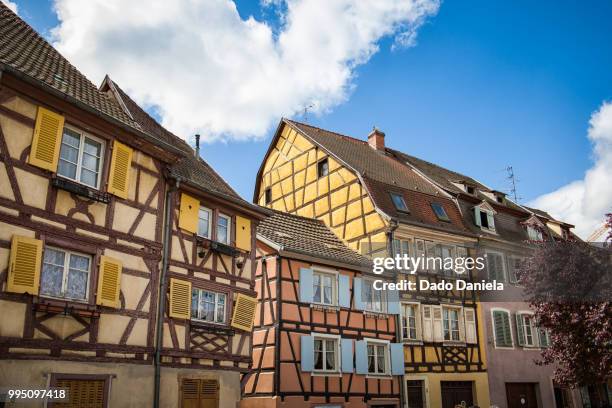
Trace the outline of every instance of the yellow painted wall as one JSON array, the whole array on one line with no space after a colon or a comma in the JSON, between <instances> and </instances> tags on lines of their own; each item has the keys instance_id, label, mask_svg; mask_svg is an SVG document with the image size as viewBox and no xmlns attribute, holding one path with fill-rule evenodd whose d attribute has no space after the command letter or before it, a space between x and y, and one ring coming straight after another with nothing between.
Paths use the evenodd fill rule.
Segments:
<instances>
[{"instance_id":1,"label":"yellow painted wall","mask_svg":"<svg viewBox=\"0 0 612 408\"><path fill-rule=\"evenodd\" d=\"M364 242L374 242L383 243L387 240L384 231L387 225L386 221L376 212L372 201L354 173L313 144L289 126L285 125L277 142L266 160L260 181L258 203L263 206L290 213L321 220L332 229L335 234L355 249L361 250ZM329 175L317 179L317 162L327 158L329 165ZM272 201L265 204L265 190L270 188Z\"/></svg>"}]
</instances>

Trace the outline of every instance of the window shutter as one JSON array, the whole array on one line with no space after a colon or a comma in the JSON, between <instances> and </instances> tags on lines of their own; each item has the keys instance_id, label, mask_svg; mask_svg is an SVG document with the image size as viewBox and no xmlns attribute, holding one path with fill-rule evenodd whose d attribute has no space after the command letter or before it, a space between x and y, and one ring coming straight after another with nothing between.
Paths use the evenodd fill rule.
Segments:
<instances>
[{"instance_id":1,"label":"window shutter","mask_svg":"<svg viewBox=\"0 0 612 408\"><path fill-rule=\"evenodd\" d=\"M390 314L400 314L400 309L399 292L396 290L388 290L386 291L387 295L387 312Z\"/></svg>"},{"instance_id":2,"label":"window shutter","mask_svg":"<svg viewBox=\"0 0 612 408\"><path fill-rule=\"evenodd\" d=\"M244 250L248 252L251 251L251 220L240 216L236 216L236 247L240 249Z\"/></svg>"},{"instance_id":3,"label":"window shutter","mask_svg":"<svg viewBox=\"0 0 612 408\"><path fill-rule=\"evenodd\" d=\"M474 344L477 342L476 323L475 313L475 309L471 308L464 308L465 333L465 339L466 343Z\"/></svg>"},{"instance_id":4,"label":"window shutter","mask_svg":"<svg viewBox=\"0 0 612 408\"><path fill-rule=\"evenodd\" d=\"M489 228L494 230L495 229L494 214L490 212L487 212L487 217Z\"/></svg>"},{"instance_id":5,"label":"window shutter","mask_svg":"<svg viewBox=\"0 0 612 408\"><path fill-rule=\"evenodd\" d=\"M433 327L432 312L431 310L432 306L426 305L422 305L422 321L423 319L422 328L422 332L423 340L428 342L433 341Z\"/></svg>"},{"instance_id":6,"label":"window shutter","mask_svg":"<svg viewBox=\"0 0 612 408\"><path fill-rule=\"evenodd\" d=\"M341 371L344 373L351 373L354 371L353 362L353 340L347 339L342 338L340 348L341 346Z\"/></svg>"},{"instance_id":7,"label":"window shutter","mask_svg":"<svg viewBox=\"0 0 612 408\"><path fill-rule=\"evenodd\" d=\"M53 387L66 390L67 397L68 401L58 404L71 407L104 407L105 395L105 380L65 379L57 379L52 385Z\"/></svg>"},{"instance_id":8,"label":"window shutter","mask_svg":"<svg viewBox=\"0 0 612 408\"><path fill-rule=\"evenodd\" d=\"M313 299L313 270L306 268L300 268L300 281L299 286L300 302L307 303L312 303Z\"/></svg>"},{"instance_id":9,"label":"window shutter","mask_svg":"<svg viewBox=\"0 0 612 408\"><path fill-rule=\"evenodd\" d=\"M29 159L29 163L38 167L55 172L57 171L57 167L64 123L64 117L56 113L39 106L38 110Z\"/></svg>"},{"instance_id":10,"label":"window shutter","mask_svg":"<svg viewBox=\"0 0 612 408\"><path fill-rule=\"evenodd\" d=\"M115 140L113 144L113 149L110 167L108 192L121 198L125 199L128 197L129 183L129 178L130 174L133 150L129 147Z\"/></svg>"},{"instance_id":11,"label":"window shutter","mask_svg":"<svg viewBox=\"0 0 612 408\"><path fill-rule=\"evenodd\" d=\"M464 308L461 309L458 314L459 324L459 337L460 341L465 342L466 340L466 334L465 321Z\"/></svg>"},{"instance_id":12,"label":"window shutter","mask_svg":"<svg viewBox=\"0 0 612 408\"><path fill-rule=\"evenodd\" d=\"M183 229L192 233L197 233L198 229L198 217L199 209L200 205L199 200L184 193L181 193L180 205L179 212L179 228Z\"/></svg>"},{"instance_id":13,"label":"window shutter","mask_svg":"<svg viewBox=\"0 0 612 408\"><path fill-rule=\"evenodd\" d=\"M493 311L494 329L494 334L496 346L501 347L512 347L512 341L509 312L501 311Z\"/></svg>"},{"instance_id":14,"label":"window shutter","mask_svg":"<svg viewBox=\"0 0 612 408\"><path fill-rule=\"evenodd\" d=\"M256 298L250 297L243 294L238 294L234 308L231 326L243 330L250 332L252 331L253 323L255 315L257 303L258 303Z\"/></svg>"},{"instance_id":15,"label":"window shutter","mask_svg":"<svg viewBox=\"0 0 612 408\"><path fill-rule=\"evenodd\" d=\"M354 278L353 282L354 300L354 306L356 310L365 310L365 306L362 297L363 292L362 287L362 279L360 278Z\"/></svg>"},{"instance_id":16,"label":"window shutter","mask_svg":"<svg viewBox=\"0 0 612 408\"><path fill-rule=\"evenodd\" d=\"M107 306L115 308L119 308L120 304L120 287L122 268L122 262L105 256L101 256L100 263L96 303L99 305Z\"/></svg>"},{"instance_id":17,"label":"window shutter","mask_svg":"<svg viewBox=\"0 0 612 408\"><path fill-rule=\"evenodd\" d=\"M173 318L184 319L191 319L191 305L192 289L191 282L177 279L171 277L170 282L169 316Z\"/></svg>"},{"instance_id":18,"label":"window shutter","mask_svg":"<svg viewBox=\"0 0 612 408\"><path fill-rule=\"evenodd\" d=\"M359 374L368 374L368 366L367 347L366 342L362 340L363 341L355 341L355 351L356 373Z\"/></svg>"},{"instance_id":19,"label":"window shutter","mask_svg":"<svg viewBox=\"0 0 612 408\"><path fill-rule=\"evenodd\" d=\"M36 239L15 235L12 237L7 284L6 290L10 292L21 293L38 294L42 256L42 241Z\"/></svg>"},{"instance_id":20,"label":"window shutter","mask_svg":"<svg viewBox=\"0 0 612 408\"><path fill-rule=\"evenodd\" d=\"M523 346L525 345L525 338L523 320L522 314L518 313L514 316L516 317L517 331L517 339L518 345Z\"/></svg>"},{"instance_id":21,"label":"window shutter","mask_svg":"<svg viewBox=\"0 0 612 408\"><path fill-rule=\"evenodd\" d=\"M199 397L199 379L190 379L186 378L181 381L181 405L184 407L190 407L199 408L199 403L198 405Z\"/></svg>"},{"instance_id":22,"label":"window shutter","mask_svg":"<svg viewBox=\"0 0 612 408\"><path fill-rule=\"evenodd\" d=\"M303 372L312 372L314 368L314 336L304 335L300 337L301 355L301 368Z\"/></svg>"},{"instance_id":23,"label":"window shutter","mask_svg":"<svg viewBox=\"0 0 612 408\"><path fill-rule=\"evenodd\" d=\"M200 402L199 408L218 408L218 400L219 382L214 379L201 379L200 381L199 404Z\"/></svg>"},{"instance_id":24,"label":"window shutter","mask_svg":"<svg viewBox=\"0 0 612 408\"><path fill-rule=\"evenodd\" d=\"M338 278L338 303L340 307L350 308L350 278L346 275L340 274Z\"/></svg>"},{"instance_id":25,"label":"window shutter","mask_svg":"<svg viewBox=\"0 0 612 408\"><path fill-rule=\"evenodd\" d=\"M482 226L480 216L480 208L478 207L474 207L474 211L475 225L479 226L480 227Z\"/></svg>"},{"instance_id":26,"label":"window shutter","mask_svg":"<svg viewBox=\"0 0 612 408\"><path fill-rule=\"evenodd\" d=\"M443 332L442 315L442 306L432 306L433 318L433 341L440 342L444 340Z\"/></svg>"},{"instance_id":27,"label":"window shutter","mask_svg":"<svg viewBox=\"0 0 612 408\"><path fill-rule=\"evenodd\" d=\"M548 333L546 329L542 328L538 328L539 343L540 347L545 348L549 347L550 345Z\"/></svg>"},{"instance_id":28,"label":"window shutter","mask_svg":"<svg viewBox=\"0 0 612 408\"><path fill-rule=\"evenodd\" d=\"M404 367L404 347L403 343L391 343L390 345L391 367L391 371L392 375L404 375L405 368Z\"/></svg>"}]
</instances>

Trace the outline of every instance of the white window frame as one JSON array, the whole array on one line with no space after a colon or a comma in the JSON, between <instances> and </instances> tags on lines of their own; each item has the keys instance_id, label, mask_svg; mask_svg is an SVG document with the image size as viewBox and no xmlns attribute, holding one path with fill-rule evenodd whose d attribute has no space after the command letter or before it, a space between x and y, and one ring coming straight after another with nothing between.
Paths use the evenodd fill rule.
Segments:
<instances>
[{"instance_id":1,"label":"white window frame","mask_svg":"<svg viewBox=\"0 0 612 408\"><path fill-rule=\"evenodd\" d=\"M527 230L528 238L533 241L543 241L543 234L541 233L543 232L531 225L527 225Z\"/></svg>"},{"instance_id":2,"label":"white window frame","mask_svg":"<svg viewBox=\"0 0 612 408\"><path fill-rule=\"evenodd\" d=\"M313 273L313 304L321 305L326 306L338 306L338 288L339 284L338 271L336 270L318 267L312 267ZM323 291L322 281L320 278L319 283L321 291L321 301L315 301L314 296L315 295L314 288L314 275L327 275L332 277L332 299L331 303L326 303L322 301L324 300Z\"/></svg>"},{"instance_id":3,"label":"white window frame","mask_svg":"<svg viewBox=\"0 0 612 408\"><path fill-rule=\"evenodd\" d=\"M203 292L211 293L215 295L214 310L214 314L213 321L206 320L198 317L193 317L193 309L191 312L192 315L191 320L195 321L209 324L226 325L227 323L228 298L228 294L224 292L219 292L197 287L191 288L198 291L198 313L200 306L200 300ZM219 295L224 295L225 299L223 311L223 321L218 323L217 319L218 315Z\"/></svg>"},{"instance_id":4,"label":"white window frame","mask_svg":"<svg viewBox=\"0 0 612 408\"><path fill-rule=\"evenodd\" d=\"M414 250L413 244L414 246L413 238L399 237L393 237L393 248L394 256L399 255L403 256L405 255L409 257L413 256ZM402 248L403 243L407 243L408 252L406 254ZM399 253L398 251L399 248Z\"/></svg>"},{"instance_id":5,"label":"white window frame","mask_svg":"<svg viewBox=\"0 0 612 408\"><path fill-rule=\"evenodd\" d=\"M522 321L522 325L524 342L523 348L528 349L535 349L539 348L539 337L538 328L535 322L534 313L531 311L516 311L516 315L517 313ZM531 344L527 344L527 334L525 320L526 317L529 317L531 322L530 326L531 332L531 336L532 340ZM516 328L519 330L519 327Z\"/></svg>"},{"instance_id":6,"label":"white window frame","mask_svg":"<svg viewBox=\"0 0 612 408\"><path fill-rule=\"evenodd\" d=\"M543 328L537 325L536 326L536 331L538 335L538 346L541 348L549 348L551 345L550 330L546 328ZM541 339L541 331L545 333L547 340L547 346L542 346Z\"/></svg>"},{"instance_id":7,"label":"white window frame","mask_svg":"<svg viewBox=\"0 0 612 408\"><path fill-rule=\"evenodd\" d=\"M442 337L444 343L461 343L465 342L465 326L462 332L461 326L465 324L463 316L463 307L457 305L441 304L442 310ZM445 323L444 312L449 309L457 310L457 323L458 339L452 339L452 332L455 330L451 330L450 321L449 319L449 330L450 338L446 340L445 332L445 328L444 321Z\"/></svg>"},{"instance_id":8,"label":"white window frame","mask_svg":"<svg viewBox=\"0 0 612 408\"><path fill-rule=\"evenodd\" d=\"M368 371L367 376L374 377L388 376L391 374L390 347L390 341L388 340L376 339L364 338L366 345L366 363L368 367ZM373 372L369 372L369 361L368 346L370 343L376 346L383 345L385 346L385 373ZM375 361L375 367L378 368L378 354L377 347L374 347L375 353L374 357Z\"/></svg>"},{"instance_id":9,"label":"white window frame","mask_svg":"<svg viewBox=\"0 0 612 408\"><path fill-rule=\"evenodd\" d=\"M504 283L508 282L506 259L506 258L504 253L500 251L488 250L486 250L487 262L486 260L487 272L487 280L491 281L490 273L489 268L489 264L488 255L491 254L496 255L500 255L501 257L502 273L503 277L503 281Z\"/></svg>"},{"instance_id":10,"label":"white window frame","mask_svg":"<svg viewBox=\"0 0 612 408\"><path fill-rule=\"evenodd\" d=\"M401 302L400 305L401 309L400 310L401 336L401 340L407 342L422 342L422 332L421 325L422 313L421 308L419 302ZM404 331L405 327L404 322L405 317L404 313L406 307L414 307L415 313L414 317L415 321L415 326L416 338L409 338L404 336Z\"/></svg>"},{"instance_id":11,"label":"white window frame","mask_svg":"<svg viewBox=\"0 0 612 408\"><path fill-rule=\"evenodd\" d=\"M506 282L516 285L518 285L518 279L512 280L510 270L509 271L510 266L512 266L514 275L516 279L516 265L513 263L516 261L524 262L526 258L516 255L509 255L505 258L508 263L508 269L506 272Z\"/></svg>"},{"instance_id":12,"label":"white window frame","mask_svg":"<svg viewBox=\"0 0 612 408\"><path fill-rule=\"evenodd\" d=\"M60 153L61 151L61 145L63 144L64 130L66 128L80 135L77 163L71 163L77 165L75 179L59 173L59 161L62 161L61 156L58 156L58 166L57 175L65 179L70 180L88 187L96 189L100 189L102 175L102 171L104 166L104 156L106 144L105 140L102 139L71 125L65 124L62 130L62 136L60 142ZM82 163L82 159L84 152L84 145L86 137L101 144L100 152L99 165L97 171L97 181L95 186L90 185L81 181Z\"/></svg>"},{"instance_id":13,"label":"white window frame","mask_svg":"<svg viewBox=\"0 0 612 408\"><path fill-rule=\"evenodd\" d=\"M409 209L404 198L402 194L393 192L389 192L390 196L395 209L398 211L403 212L409 212ZM401 201L403 205L404 208L399 208L396 203L394 199L394 197L398 197Z\"/></svg>"},{"instance_id":14,"label":"white window frame","mask_svg":"<svg viewBox=\"0 0 612 408\"><path fill-rule=\"evenodd\" d=\"M39 285L39 296L47 298L66 300L75 302L88 303L89 301L89 295L91 282L93 262L93 256L88 254L83 253L53 246L45 246L43 252L42 262ZM85 298L83 299L72 298L64 296L54 296L41 293L42 287L42 275L45 263L44 260L44 251L48 249L65 253L64 254L64 262L62 274L62 293L65 293L70 265L70 256L73 255L85 257L89 258L89 267L85 292ZM61 265L53 265L57 267Z\"/></svg>"},{"instance_id":15,"label":"white window frame","mask_svg":"<svg viewBox=\"0 0 612 408\"><path fill-rule=\"evenodd\" d=\"M229 216L220 212L219 212L217 217L218 217L216 224L216 241L224 244L229 245L231 244L232 220L231 216ZM226 219L227 221L227 236L226 234L227 240L225 241L220 241L218 232L219 230L219 219Z\"/></svg>"},{"instance_id":16,"label":"white window frame","mask_svg":"<svg viewBox=\"0 0 612 408\"><path fill-rule=\"evenodd\" d=\"M310 334L313 336L313 375L319 374L320 375L337 374L341 374L341 335L336 335L320 333L314 332ZM335 365L336 369L332 370L328 369L315 369L316 359L315 355L316 351L316 347L314 347L314 341L322 339L323 364L326 365L326 340L335 340L334 358L335 356Z\"/></svg>"},{"instance_id":17,"label":"white window frame","mask_svg":"<svg viewBox=\"0 0 612 408\"><path fill-rule=\"evenodd\" d=\"M514 349L515 341L513 331L513 323L512 314L510 310L508 309L495 307L490 310L491 321L493 340L493 344L495 349L503 349L510 350ZM508 323L509 325L511 342L512 346L501 346L497 345L496 336L494 314L495 311L504 312L508 314Z\"/></svg>"},{"instance_id":18,"label":"white window frame","mask_svg":"<svg viewBox=\"0 0 612 408\"><path fill-rule=\"evenodd\" d=\"M211 239L212 233L212 225L213 213L212 209L209 208L204 206L200 206L198 212L198 230L197 235L204 238ZM204 211L208 212L208 234L206 235L202 235L199 229L199 225L202 220L202 218L200 218L200 211Z\"/></svg>"},{"instance_id":19,"label":"white window frame","mask_svg":"<svg viewBox=\"0 0 612 408\"><path fill-rule=\"evenodd\" d=\"M435 215L437 220L445 222L449 222L451 221L446 210L442 204L437 202L432 202L430 205L434 214ZM436 212L436 207L438 207L441 211L443 215L438 214L437 210Z\"/></svg>"},{"instance_id":20,"label":"white window frame","mask_svg":"<svg viewBox=\"0 0 612 408\"><path fill-rule=\"evenodd\" d=\"M381 310L375 310L372 308L368 307L368 303L374 303L374 299L372 298L371 302L368 302L368 299L363 299L364 310L367 312L384 314L387 313L387 302L386 291L380 290L374 290L373 285L376 279L363 278L363 283L372 286L372 295L376 292L380 293L380 302Z\"/></svg>"}]
</instances>

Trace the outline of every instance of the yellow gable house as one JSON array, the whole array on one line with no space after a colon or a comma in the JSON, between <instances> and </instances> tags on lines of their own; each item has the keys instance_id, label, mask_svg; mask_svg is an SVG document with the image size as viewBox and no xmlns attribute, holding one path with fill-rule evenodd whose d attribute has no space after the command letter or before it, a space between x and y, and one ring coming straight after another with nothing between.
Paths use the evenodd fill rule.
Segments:
<instances>
[{"instance_id":1,"label":"yellow gable house","mask_svg":"<svg viewBox=\"0 0 612 408\"><path fill-rule=\"evenodd\" d=\"M375 128L364 141L294 121L282 119L257 175L254 197L256 203L277 210L321 220L341 239L355 250L367 255L407 254L413 256L463 257L476 254L477 236L465 226L459 207L450 195L423 176L418 170L397 158L385 144L385 134ZM431 290L426 292L401 294L399 310L388 310L375 291L366 292L364 315L385 315L398 313L398 333L404 344L405 374L401 389L403 401L409 406L450 407L463 403L489 406L489 399L481 308L473 292L458 293L439 290ZM433 268L419 271L416 276L399 274L397 279L413 279L422 275L434 282L453 278L453 271Z\"/></svg>"}]
</instances>

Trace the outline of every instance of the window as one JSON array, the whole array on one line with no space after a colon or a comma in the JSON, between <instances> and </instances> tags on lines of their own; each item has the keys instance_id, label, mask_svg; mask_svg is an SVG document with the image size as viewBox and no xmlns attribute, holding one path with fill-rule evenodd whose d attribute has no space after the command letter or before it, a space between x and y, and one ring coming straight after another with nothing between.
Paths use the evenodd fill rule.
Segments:
<instances>
[{"instance_id":1,"label":"window","mask_svg":"<svg viewBox=\"0 0 612 408\"><path fill-rule=\"evenodd\" d=\"M66 391L67 397L66 401L59 403L49 404L49 406L83 407L96 408L104 408L108 406L107 398L110 385L110 376L106 375L80 374L82 375L72 374L67 374L51 373L50 386L57 389L62 389Z\"/></svg>"},{"instance_id":2,"label":"window","mask_svg":"<svg viewBox=\"0 0 612 408\"><path fill-rule=\"evenodd\" d=\"M492 310L492 318L495 346L498 347L504 347L509 348L513 347L512 335L511 333L510 316L509 312L504 310Z\"/></svg>"},{"instance_id":3,"label":"window","mask_svg":"<svg viewBox=\"0 0 612 408\"><path fill-rule=\"evenodd\" d=\"M442 221L450 222L450 220L444 208L441 204L437 203L432 203L431 206L437 218Z\"/></svg>"},{"instance_id":4,"label":"window","mask_svg":"<svg viewBox=\"0 0 612 408\"><path fill-rule=\"evenodd\" d=\"M494 232L495 228L494 213L491 209L485 209L478 207L474 207L475 224L483 229L487 229Z\"/></svg>"},{"instance_id":5,"label":"window","mask_svg":"<svg viewBox=\"0 0 612 408\"><path fill-rule=\"evenodd\" d=\"M406 204L402 195L395 193L390 193L393 203L395 207L398 211L401 211L408 212L408 208Z\"/></svg>"},{"instance_id":6,"label":"window","mask_svg":"<svg viewBox=\"0 0 612 408\"><path fill-rule=\"evenodd\" d=\"M538 327L539 344L541 348L546 348L550 346L550 335L549 330L544 328Z\"/></svg>"},{"instance_id":7,"label":"window","mask_svg":"<svg viewBox=\"0 0 612 408\"><path fill-rule=\"evenodd\" d=\"M102 141L93 137L79 132L69 127L65 127L63 132L57 173L62 176L95 188L99 188L99 183L104 145Z\"/></svg>"},{"instance_id":8,"label":"window","mask_svg":"<svg viewBox=\"0 0 612 408\"><path fill-rule=\"evenodd\" d=\"M337 278L335 274L317 271L313 271L313 302L325 305L329 305L331 306L336 305L336 286Z\"/></svg>"},{"instance_id":9,"label":"window","mask_svg":"<svg viewBox=\"0 0 612 408\"><path fill-rule=\"evenodd\" d=\"M418 305L414 304L402 304L401 316L402 318L402 340L420 340L420 334L418 329L418 325L417 318L419 316Z\"/></svg>"},{"instance_id":10,"label":"window","mask_svg":"<svg viewBox=\"0 0 612 408\"><path fill-rule=\"evenodd\" d=\"M226 294L214 292L196 288L192 288L192 304L191 309L192 319L213 323L225 323L226 319Z\"/></svg>"},{"instance_id":11,"label":"window","mask_svg":"<svg viewBox=\"0 0 612 408\"><path fill-rule=\"evenodd\" d=\"M537 335L533 315L525 313L517 314L517 319L518 325L519 335L522 339L522 344L526 347L537 347Z\"/></svg>"},{"instance_id":12,"label":"window","mask_svg":"<svg viewBox=\"0 0 612 408\"><path fill-rule=\"evenodd\" d=\"M271 203L272 201L272 193L271 188L266 188L265 191L265 203L266 205Z\"/></svg>"},{"instance_id":13,"label":"window","mask_svg":"<svg viewBox=\"0 0 612 408\"><path fill-rule=\"evenodd\" d=\"M211 234L211 229L210 227L212 211L205 207L200 207L198 217L198 235L202 237L209 238L210 240Z\"/></svg>"},{"instance_id":14,"label":"window","mask_svg":"<svg viewBox=\"0 0 612 408\"><path fill-rule=\"evenodd\" d=\"M542 241L543 239L542 231L539 229L533 226L529 225L528 227L527 225L527 229L529 240L536 241Z\"/></svg>"},{"instance_id":15,"label":"window","mask_svg":"<svg viewBox=\"0 0 612 408\"><path fill-rule=\"evenodd\" d=\"M503 254L495 252L487 252L485 258L486 256L487 263L488 279L491 281L495 280L499 282L506 282L505 276L504 259Z\"/></svg>"},{"instance_id":16,"label":"window","mask_svg":"<svg viewBox=\"0 0 612 408\"><path fill-rule=\"evenodd\" d=\"M454 255L455 251L454 247L445 245L440 245L441 250L442 266L445 275L451 276L453 275L453 271L452 267L453 263L449 269L445 269L444 267L450 263L445 260L449 259L453 259L454 261Z\"/></svg>"},{"instance_id":17,"label":"window","mask_svg":"<svg viewBox=\"0 0 612 408\"><path fill-rule=\"evenodd\" d=\"M47 247L44 251L42 273L41 271L40 295L82 301L87 301L88 297L90 272L91 268L91 256L63 250L55 248Z\"/></svg>"},{"instance_id":18,"label":"window","mask_svg":"<svg viewBox=\"0 0 612 408\"><path fill-rule=\"evenodd\" d=\"M382 375L387 374L389 370L389 364L388 343L383 343L370 341L366 341L367 346L368 362L368 374Z\"/></svg>"},{"instance_id":19,"label":"window","mask_svg":"<svg viewBox=\"0 0 612 408\"><path fill-rule=\"evenodd\" d=\"M402 255L410 256L410 255L411 240L401 239L394 239L393 242L394 251L395 255L399 255L404 256Z\"/></svg>"},{"instance_id":20,"label":"window","mask_svg":"<svg viewBox=\"0 0 612 408\"><path fill-rule=\"evenodd\" d=\"M475 188L472 186L466 186L466 190L468 194L473 194L471 195L475 194Z\"/></svg>"},{"instance_id":21,"label":"window","mask_svg":"<svg viewBox=\"0 0 612 408\"><path fill-rule=\"evenodd\" d=\"M484 228L489 228L488 221L487 212L484 211L480 211L480 225Z\"/></svg>"},{"instance_id":22,"label":"window","mask_svg":"<svg viewBox=\"0 0 612 408\"><path fill-rule=\"evenodd\" d=\"M521 267L523 260L522 258L515 256L510 256L508 259L508 278L511 283L518 283L517 271L519 271Z\"/></svg>"},{"instance_id":23,"label":"window","mask_svg":"<svg viewBox=\"0 0 612 408\"><path fill-rule=\"evenodd\" d=\"M339 343L338 338L322 337L315 336L314 341L314 370L324 372L339 372Z\"/></svg>"},{"instance_id":24,"label":"window","mask_svg":"<svg viewBox=\"0 0 612 408\"><path fill-rule=\"evenodd\" d=\"M217 241L226 244L230 245L231 225L231 221L230 217L223 214L219 214L217 222Z\"/></svg>"},{"instance_id":25,"label":"window","mask_svg":"<svg viewBox=\"0 0 612 408\"><path fill-rule=\"evenodd\" d=\"M501 195L496 195L496 201L499 203L503 203L504 201L504 197Z\"/></svg>"},{"instance_id":26,"label":"window","mask_svg":"<svg viewBox=\"0 0 612 408\"><path fill-rule=\"evenodd\" d=\"M317 164L317 177L320 178L328 175L329 173L329 168L328 159L326 158L322 160L320 160Z\"/></svg>"},{"instance_id":27,"label":"window","mask_svg":"<svg viewBox=\"0 0 612 408\"><path fill-rule=\"evenodd\" d=\"M363 282L364 285L363 290L364 301L366 310L377 313L386 313L386 292L382 290L374 290L373 285L374 281L364 279Z\"/></svg>"},{"instance_id":28,"label":"window","mask_svg":"<svg viewBox=\"0 0 612 408\"><path fill-rule=\"evenodd\" d=\"M459 328L461 308L455 308L443 307L443 332L445 341L461 341Z\"/></svg>"}]
</instances>

